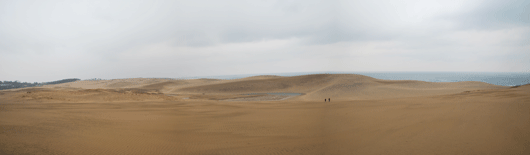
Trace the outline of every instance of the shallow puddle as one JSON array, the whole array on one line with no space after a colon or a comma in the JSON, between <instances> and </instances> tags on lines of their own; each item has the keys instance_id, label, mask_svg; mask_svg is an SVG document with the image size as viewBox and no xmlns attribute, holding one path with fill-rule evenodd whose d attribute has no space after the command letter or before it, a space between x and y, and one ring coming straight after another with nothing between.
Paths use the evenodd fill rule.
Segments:
<instances>
[{"instance_id":1,"label":"shallow puddle","mask_svg":"<svg viewBox=\"0 0 530 155\"><path fill-rule=\"evenodd\" d=\"M266 95L264 94L268 95L272 95L287 96L295 96L302 95L302 93L250 93L248 94L243 94L246 95Z\"/></svg>"}]
</instances>

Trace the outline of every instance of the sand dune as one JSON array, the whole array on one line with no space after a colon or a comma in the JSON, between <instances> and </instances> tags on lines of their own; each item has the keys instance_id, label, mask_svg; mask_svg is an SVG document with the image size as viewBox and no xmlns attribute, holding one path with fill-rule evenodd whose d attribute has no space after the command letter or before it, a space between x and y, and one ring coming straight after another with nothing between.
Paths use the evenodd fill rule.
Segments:
<instances>
[{"instance_id":1,"label":"sand dune","mask_svg":"<svg viewBox=\"0 0 530 155\"><path fill-rule=\"evenodd\" d=\"M41 89L34 89L26 89L15 91L13 91L7 95L10 99L22 102L27 101L50 102L75 102L73 103L83 102L87 103L94 102L117 102L140 101L152 101L175 100L179 100L178 98L167 96L154 90L142 89L121 89L117 90L113 89Z\"/></svg>"},{"instance_id":2,"label":"sand dune","mask_svg":"<svg viewBox=\"0 0 530 155\"><path fill-rule=\"evenodd\" d=\"M498 89L507 87L493 85L481 82L442 82L438 83L406 80L381 80L362 75L348 74L317 74L313 75L309 75L289 77L273 76L257 76L239 79L229 80L205 79L178 80L160 79L147 79L143 78L91 81L81 81L56 85L45 86L44 88L97 89L127 89L136 88L145 91L159 92L170 95L180 95L185 97L196 96L191 98L199 99L202 94L225 96L220 98L232 98L228 96L236 96L247 93L270 93L274 92L295 93L304 93L305 95L297 97L291 98L291 100L317 101L326 98L332 98L337 101L342 100L365 100L408 97L426 96L450 94L473 90L486 89Z\"/></svg>"},{"instance_id":3,"label":"sand dune","mask_svg":"<svg viewBox=\"0 0 530 155\"><path fill-rule=\"evenodd\" d=\"M231 80L196 79L192 80L132 79L85 81L35 88L0 91L0 154L289 154L482 154L530 154L530 85L515 87L503 87L480 82L435 83L405 80L396 81L376 79L360 75L337 75L322 74L290 77L262 76ZM280 92L305 93L300 96L278 101L260 101L261 98L275 98L267 95L241 95L245 93L257 93ZM332 97L332 102L322 102L327 97ZM243 100L248 97L255 100Z\"/></svg>"},{"instance_id":4,"label":"sand dune","mask_svg":"<svg viewBox=\"0 0 530 155\"><path fill-rule=\"evenodd\" d=\"M297 99L309 101L316 100L321 100L325 98L332 98L335 100L356 100L377 99L426 96L449 94L472 90L483 89L490 89L507 88L480 82L454 82L438 83L418 81L403 80L397 81L375 79L367 76L347 74L322 74L318 75L310 75L290 77L280 77L265 79L252 79L241 81L227 81L223 83L208 85L187 87L179 89L173 92L180 93L203 93L226 94L256 93L277 92L300 93L307 94L293 99Z\"/></svg>"},{"instance_id":5,"label":"sand dune","mask_svg":"<svg viewBox=\"0 0 530 155\"><path fill-rule=\"evenodd\" d=\"M256 93L273 93L277 92L290 93L301 93L305 95L294 97L289 97L288 100L313 101L319 101L325 98L331 98L335 101L384 99L393 98L413 97L451 94L475 90L495 89L508 88L501 86L493 85L481 82L442 82L438 83L407 80L382 80L362 75L348 74L316 74L314 75L309 75L289 77L273 76L257 76L239 79L229 80L205 79L176 80L162 79L147 79L143 78L89 81L80 81L55 85L48 85L40 88L66 91L78 89L103 89L111 91L116 91L125 92L133 90L139 92L159 93L176 98L198 100L229 100L233 101L238 100L283 100L287 98L283 97L261 97L258 99L249 99L257 96L246 96L241 94ZM114 100L124 98L117 96ZM51 96L47 98L53 98L52 94Z\"/></svg>"}]
</instances>

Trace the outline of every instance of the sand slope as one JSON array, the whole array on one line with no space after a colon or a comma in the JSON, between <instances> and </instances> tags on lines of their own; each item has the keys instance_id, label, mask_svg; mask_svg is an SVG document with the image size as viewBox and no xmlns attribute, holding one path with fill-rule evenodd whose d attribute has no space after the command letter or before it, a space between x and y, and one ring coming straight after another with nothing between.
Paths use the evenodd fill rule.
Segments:
<instances>
[{"instance_id":1,"label":"sand slope","mask_svg":"<svg viewBox=\"0 0 530 155\"><path fill-rule=\"evenodd\" d=\"M302 93L306 95L295 97L290 100L294 100L317 101L326 98L331 98L336 101L343 100L366 100L411 97L450 94L466 91L486 89L498 89L507 87L493 85L481 82L441 82L437 83L429 82L405 80L381 80L361 75L349 74L316 74L314 75L307 75L290 77L272 76L257 76L239 79L229 80L205 79L178 80L160 79L147 79L143 78L91 81L81 81L55 85L44 86L43 88L64 89L138 89L149 92L157 92L175 96L190 97L197 99L204 98L214 99L223 98L232 98L239 95L247 93L271 93L275 92L294 93ZM200 97L203 94L213 95L218 97Z\"/></svg>"},{"instance_id":2,"label":"sand slope","mask_svg":"<svg viewBox=\"0 0 530 155\"><path fill-rule=\"evenodd\" d=\"M180 93L213 93L230 94L253 93L279 92L300 93L305 93L306 95L296 98L309 101L314 100L322 100L325 98L332 98L335 100L355 100L378 99L407 97L436 95L456 93L464 91L483 89L490 89L507 88L480 82L452 82L438 83L418 81L402 80L381 80L361 75L347 74L319 74L317 75L308 75L291 77L287 77L264 79L252 79L241 81L229 81L222 83L208 85L187 87L179 89L173 92Z\"/></svg>"},{"instance_id":3,"label":"sand slope","mask_svg":"<svg viewBox=\"0 0 530 155\"><path fill-rule=\"evenodd\" d=\"M434 83L415 81L397 81L381 80L359 75L309 75L294 77L264 77L230 80L165 80L146 82L135 85L119 83L124 81L107 81L107 89L82 89L68 86L0 91L0 154L244 154L363 154L367 155L390 154L404 155L415 154L487 154L530 154L530 85L515 87L501 87L478 82ZM278 101L222 101L245 91L266 92L272 91L285 92L300 92L307 94L293 99ZM336 95L331 102L324 102L319 99L329 95ZM102 83L87 83L93 86L103 87ZM191 99L181 99L187 95ZM173 96L167 96L171 93L178 93ZM378 97L387 95L392 97Z\"/></svg>"}]
</instances>

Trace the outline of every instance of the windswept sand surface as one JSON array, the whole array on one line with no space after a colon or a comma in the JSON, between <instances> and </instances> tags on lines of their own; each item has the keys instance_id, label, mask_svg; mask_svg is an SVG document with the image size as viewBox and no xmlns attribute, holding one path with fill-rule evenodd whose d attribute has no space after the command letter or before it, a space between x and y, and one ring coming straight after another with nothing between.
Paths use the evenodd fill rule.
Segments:
<instances>
[{"instance_id":1,"label":"windswept sand surface","mask_svg":"<svg viewBox=\"0 0 530 155\"><path fill-rule=\"evenodd\" d=\"M245 154L441 154L530 154L530 85L513 88L499 86L478 82L434 83L415 81L399 81L381 80L359 75L308 75L292 77L262 76L233 80L216 80L206 79L184 80L146 79L130 79L91 81L82 81L36 88L0 91L0 154ZM305 94L283 100L270 100L271 96L263 95L243 95L250 93L268 93L272 92L299 93ZM323 102L323 98L331 98L332 102Z\"/></svg>"}]
</instances>

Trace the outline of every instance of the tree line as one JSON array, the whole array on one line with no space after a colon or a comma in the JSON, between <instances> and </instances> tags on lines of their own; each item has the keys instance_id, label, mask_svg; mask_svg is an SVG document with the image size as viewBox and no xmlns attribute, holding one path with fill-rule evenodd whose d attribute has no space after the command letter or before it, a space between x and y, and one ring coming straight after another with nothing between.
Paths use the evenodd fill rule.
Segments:
<instances>
[{"instance_id":1,"label":"tree line","mask_svg":"<svg viewBox=\"0 0 530 155\"><path fill-rule=\"evenodd\" d=\"M30 87L47 85L52 84L58 84L72 82L80 80L81 79L75 78L72 78L68 79L64 79L50 82L46 82L40 83L36 82L32 83L15 81L0 81L0 90L9 89L21 88Z\"/></svg>"}]
</instances>

